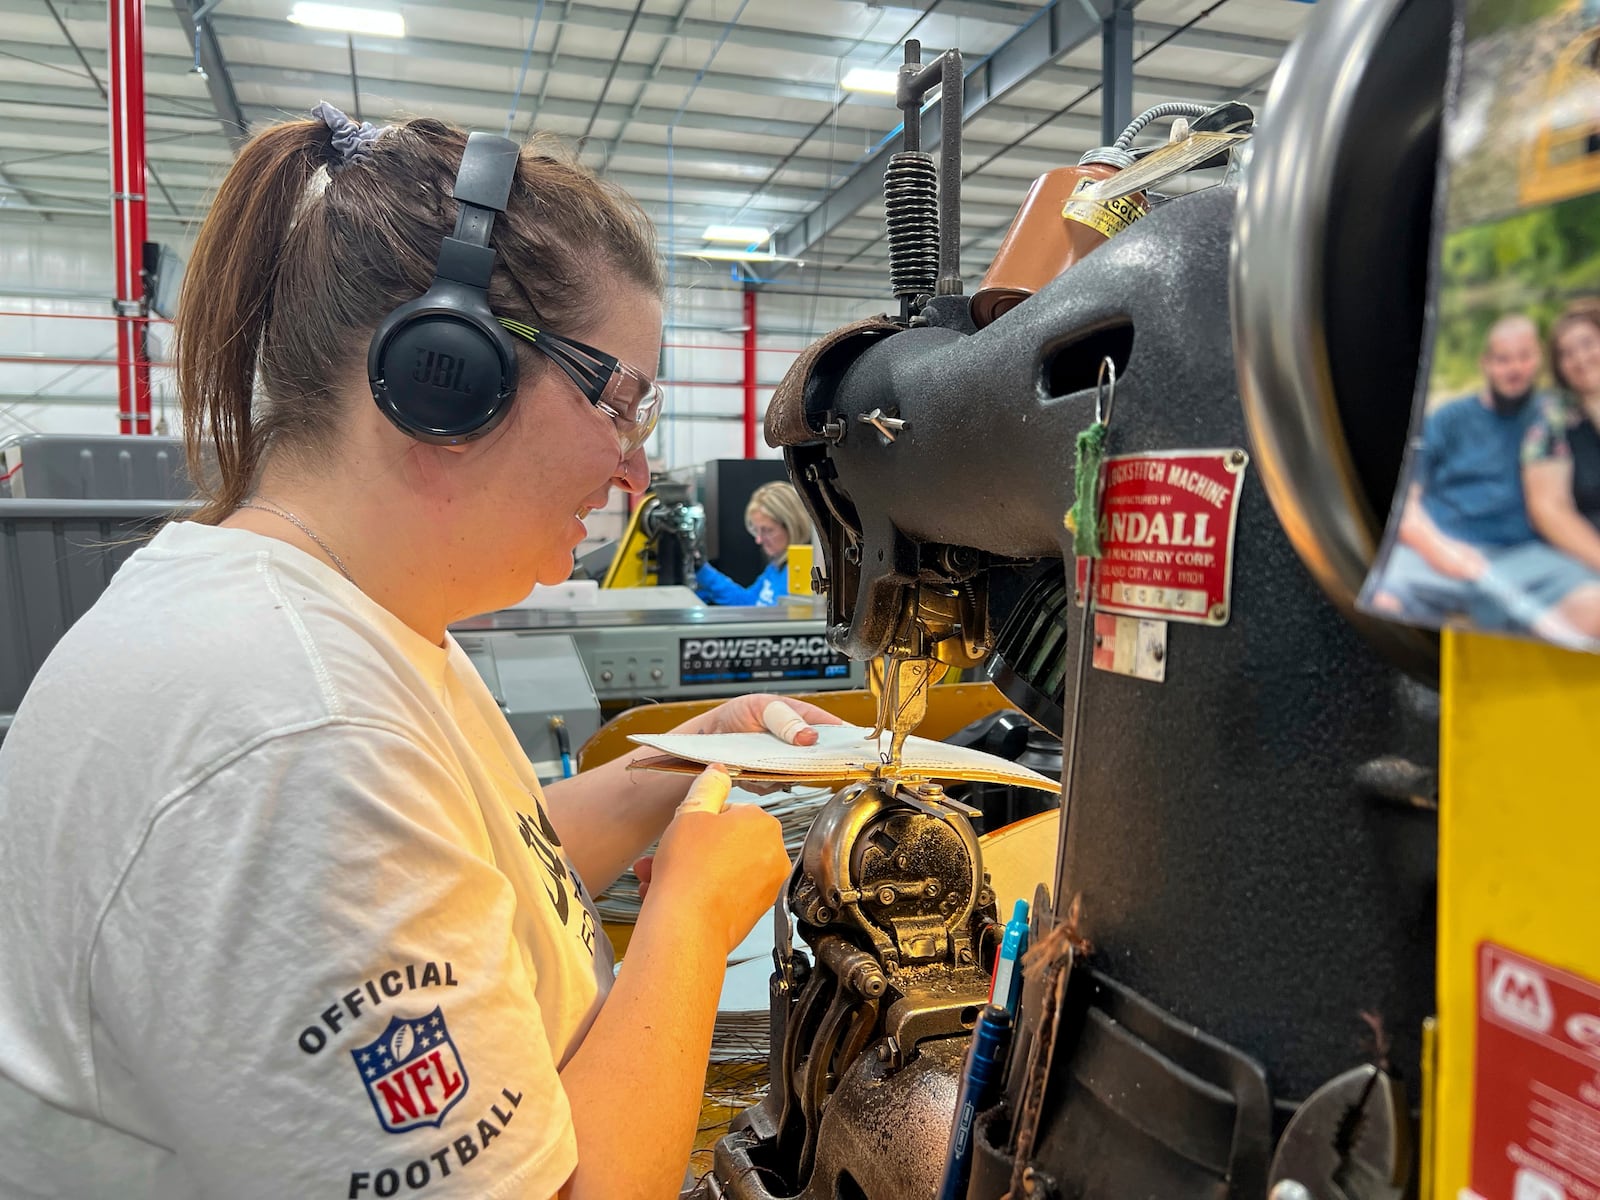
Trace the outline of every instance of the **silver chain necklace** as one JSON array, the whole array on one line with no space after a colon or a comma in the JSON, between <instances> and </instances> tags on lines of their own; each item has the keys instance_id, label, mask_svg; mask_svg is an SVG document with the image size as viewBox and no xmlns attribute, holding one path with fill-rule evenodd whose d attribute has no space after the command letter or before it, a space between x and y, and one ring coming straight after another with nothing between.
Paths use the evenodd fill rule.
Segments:
<instances>
[{"instance_id":1,"label":"silver chain necklace","mask_svg":"<svg viewBox=\"0 0 1600 1200\"><path fill-rule=\"evenodd\" d=\"M241 509L254 509L275 515L290 522L310 538L328 557L347 581L355 585L354 579L342 560L324 540L301 519L287 510L268 501L248 500L237 505Z\"/></svg>"}]
</instances>

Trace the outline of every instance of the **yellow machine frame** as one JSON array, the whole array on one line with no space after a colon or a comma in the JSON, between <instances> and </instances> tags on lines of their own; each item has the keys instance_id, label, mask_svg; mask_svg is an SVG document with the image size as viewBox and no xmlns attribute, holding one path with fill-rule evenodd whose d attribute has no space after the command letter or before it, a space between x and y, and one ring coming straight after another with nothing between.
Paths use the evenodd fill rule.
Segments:
<instances>
[{"instance_id":1,"label":"yellow machine frame","mask_svg":"<svg viewBox=\"0 0 1600 1200\"><path fill-rule=\"evenodd\" d=\"M1595 757L1600 721L1600 658L1541 645L1476 635L1445 633L1442 689L1438 960L1438 1014L1426 1140L1432 1146L1423 1196L1446 1200L1469 1196L1474 1118L1479 945L1487 940L1558 969L1600 982L1600 764Z\"/></svg>"},{"instance_id":2,"label":"yellow machine frame","mask_svg":"<svg viewBox=\"0 0 1600 1200\"><path fill-rule=\"evenodd\" d=\"M643 527L643 517L656 502L655 493L646 493L634 508L601 584L603 588L628 588L656 586L657 580L650 553L650 540Z\"/></svg>"}]
</instances>

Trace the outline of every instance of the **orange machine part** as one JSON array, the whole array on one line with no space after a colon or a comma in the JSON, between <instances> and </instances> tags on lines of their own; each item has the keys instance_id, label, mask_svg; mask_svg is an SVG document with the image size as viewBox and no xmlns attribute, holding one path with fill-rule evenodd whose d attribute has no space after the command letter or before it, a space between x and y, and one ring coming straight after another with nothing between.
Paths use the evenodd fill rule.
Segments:
<instances>
[{"instance_id":1,"label":"orange machine part","mask_svg":"<svg viewBox=\"0 0 1600 1200\"><path fill-rule=\"evenodd\" d=\"M1108 238L1106 234L1088 224L1063 217L1063 207L1084 180L1102 180L1118 172L1116 167L1100 164L1057 168L1035 180L971 303L971 315L977 327L984 327L1029 297ZM1146 206L1142 193L1126 198L1142 210Z\"/></svg>"}]
</instances>

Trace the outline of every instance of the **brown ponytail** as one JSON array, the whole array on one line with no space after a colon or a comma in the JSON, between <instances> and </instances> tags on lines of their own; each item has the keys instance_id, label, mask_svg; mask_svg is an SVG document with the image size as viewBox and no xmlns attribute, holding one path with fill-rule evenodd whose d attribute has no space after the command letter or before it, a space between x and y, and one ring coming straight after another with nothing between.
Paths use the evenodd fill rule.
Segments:
<instances>
[{"instance_id":1,"label":"brown ponytail","mask_svg":"<svg viewBox=\"0 0 1600 1200\"><path fill-rule=\"evenodd\" d=\"M324 160L327 134L322 122L296 121L266 129L244 147L213 200L186 273L175 330L175 358L189 471L205 502L193 519L213 524L228 515L246 497L259 465L262 443L251 414L261 339L269 321L282 245L311 177Z\"/></svg>"},{"instance_id":2,"label":"brown ponytail","mask_svg":"<svg viewBox=\"0 0 1600 1200\"><path fill-rule=\"evenodd\" d=\"M248 497L265 457L282 449L312 464L328 453L337 434L344 388L364 375L367 344L382 316L427 289L443 238L456 217L451 188L466 144L466 132L437 120L420 119L383 131L365 161L325 175L333 137L321 121L293 121L270 127L252 138L234 162L205 219L186 276L176 326L176 366L189 468L204 503L192 519L214 525ZM496 269L489 288L493 311L579 337L601 317L598 307L618 278L659 293L663 284L650 221L626 193L598 179L552 138L538 136L524 147L506 214L495 225ZM533 376L544 364L527 352L521 361L524 377Z\"/></svg>"}]
</instances>

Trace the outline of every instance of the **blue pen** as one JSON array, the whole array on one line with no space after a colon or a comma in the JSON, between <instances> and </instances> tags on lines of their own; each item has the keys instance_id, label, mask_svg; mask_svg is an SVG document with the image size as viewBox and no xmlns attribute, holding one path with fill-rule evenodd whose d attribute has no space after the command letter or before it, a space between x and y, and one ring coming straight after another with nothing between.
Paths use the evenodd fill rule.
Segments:
<instances>
[{"instance_id":1,"label":"blue pen","mask_svg":"<svg viewBox=\"0 0 1600 1200\"><path fill-rule=\"evenodd\" d=\"M1010 1013L1016 1012L1020 998L1022 978L1020 960L1027 947L1029 939L1029 906L1027 900L1019 899L1015 901L1012 917L1005 927L997 958L989 1003Z\"/></svg>"},{"instance_id":2,"label":"blue pen","mask_svg":"<svg viewBox=\"0 0 1600 1200\"><path fill-rule=\"evenodd\" d=\"M1011 1028L1011 1016L1006 1010L995 1005L987 1005L980 1013L974 1030L972 1043L964 1065L945 1165L937 1200L963 1200L966 1194L972 1159L973 1125L977 1114L993 1104L1003 1070L1005 1054Z\"/></svg>"}]
</instances>

